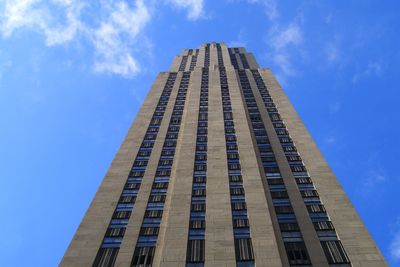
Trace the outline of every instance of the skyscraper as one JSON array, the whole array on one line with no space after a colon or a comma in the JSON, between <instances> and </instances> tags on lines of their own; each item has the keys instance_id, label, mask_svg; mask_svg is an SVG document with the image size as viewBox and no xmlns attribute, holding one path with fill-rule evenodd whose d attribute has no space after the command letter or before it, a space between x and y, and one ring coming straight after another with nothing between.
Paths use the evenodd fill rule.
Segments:
<instances>
[{"instance_id":1,"label":"skyscraper","mask_svg":"<svg viewBox=\"0 0 400 267\"><path fill-rule=\"evenodd\" d=\"M259 68L254 57L243 48L227 48L223 43L207 43L196 49L188 49L174 59L170 71L159 74L107 173L61 262L61 266L181 266L193 267L208 266L386 266L385 261L300 119L269 69Z\"/></svg>"}]
</instances>

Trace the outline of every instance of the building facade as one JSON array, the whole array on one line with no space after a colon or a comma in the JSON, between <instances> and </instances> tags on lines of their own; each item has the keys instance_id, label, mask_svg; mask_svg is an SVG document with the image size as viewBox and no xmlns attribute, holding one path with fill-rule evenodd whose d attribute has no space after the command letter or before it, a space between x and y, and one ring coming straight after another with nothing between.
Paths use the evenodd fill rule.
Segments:
<instances>
[{"instance_id":1,"label":"building facade","mask_svg":"<svg viewBox=\"0 0 400 267\"><path fill-rule=\"evenodd\" d=\"M170 71L159 74L97 192L61 262L61 266L169 266L173 267L228 266L374 266L386 266L385 260L286 96L269 69L259 67L254 57L243 48L229 48L221 43L207 43L196 49L188 49L174 59Z\"/></svg>"}]
</instances>

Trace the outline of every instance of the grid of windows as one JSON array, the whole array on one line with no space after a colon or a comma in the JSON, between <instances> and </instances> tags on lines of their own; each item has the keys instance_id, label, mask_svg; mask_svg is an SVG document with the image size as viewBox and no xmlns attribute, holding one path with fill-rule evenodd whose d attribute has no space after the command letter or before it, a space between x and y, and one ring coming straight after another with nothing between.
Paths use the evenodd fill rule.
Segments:
<instances>
[{"instance_id":1,"label":"grid of windows","mask_svg":"<svg viewBox=\"0 0 400 267\"><path fill-rule=\"evenodd\" d=\"M233 48L229 48L228 50L229 52L231 63L234 67L235 69L239 69L239 67L235 54L235 49Z\"/></svg>"},{"instance_id":2,"label":"grid of windows","mask_svg":"<svg viewBox=\"0 0 400 267\"><path fill-rule=\"evenodd\" d=\"M343 264L348 264L350 267L350 262L344 249L339 239L331 221L323 205L301 158L288 132L284 123L281 118L275 105L261 76L257 70L252 70L252 74L263 100L266 109L270 117L293 174L308 211L310 217L313 223L318 235L329 263L332 264L340 264L344 266Z\"/></svg>"},{"instance_id":3,"label":"grid of windows","mask_svg":"<svg viewBox=\"0 0 400 267\"><path fill-rule=\"evenodd\" d=\"M246 104L251 126L264 170L266 180L271 197L277 219L279 224L281 235L283 240L290 265L294 266L298 265L311 264L309 258L292 206L290 201L277 163L264 125L261 119L261 115L252 92L245 70L238 70L239 79L244 100Z\"/></svg>"},{"instance_id":4,"label":"grid of windows","mask_svg":"<svg viewBox=\"0 0 400 267\"><path fill-rule=\"evenodd\" d=\"M250 68L247 60L246 55L241 53L240 55L239 53L241 61L244 69L248 69Z\"/></svg>"},{"instance_id":5,"label":"grid of windows","mask_svg":"<svg viewBox=\"0 0 400 267\"><path fill-rule=\"evenodd\" d=\"M155 175L140 232L132 260L131 266L139 267L151 267L153 258L164 208L172 166L174 158L176 145L185 104L186 96L190 78L190 72L184 72L181 80L172 115L170 120L168 129Z\"/></svg>"},{"instance_id":6,"label":"grid of windows","mask_svg":"<svg viewBox=\"0 0 400 267\"><path fill-rule=\"evenodd\" d=\"M239 69L239 66L236 55L238 55L242 64L244 70L245 69L249 69L250 67L249 65L245 54L241 53L240 52L238 48L229 48L228 50L229 52L231 63L234 67L235 69Z\"/></svg>"},{"instance_id":7,"label":"grid of windows","mask_svg":"<svg viewBox=\"0 0 400 267\"><path fill-rule=\"evenodd\" d=\"M206 186L207 178L206 174L207 168L207 144L208 122L208 96L209 70L204 68L202 72L198 120L196 146L195 155L193 179L189 226L188 243L187 247L186 262L186 267L199 267L204 266L205 254L205 231L206 223L205 219L206 205Z\"/></svg>"},{"instance_id":8,"label":"grid of windows","mask_svg":"<svg viewBox=\"0 0 400 267\"><path fill-rule=\"evenodd\" d=\"M142 143L137 154L131 170L109 224L101 245L94 261L93 266L100 267L110 267L114 265L125 231L129 219L134 207L135 202L152 150L156 138L164 115L165 110L169 100L177 74L175 73L170 73L151 120Z\"/></svg>"},{"instance_id":9,"label":"grid of windows","mask_svg":"<svg viewBox=\"0 0 400 267\"><path fill-rule=\"evenodd\" d=\"M243 185L239 155L236 138L230 97L228 83L223 61L222 53L220 45L217 43L217 52L220 78L222 101L223 110L226 147L230 194L231 204L235 251L237 266L245 266L249 267L254 266L254 256L251 237L250 225L248 221L247 208L245 197L245 193Z\"/></svg>"},{"instance_id":10,"label":"grid of windows","mask_svg":"<svg viewBox=\"0 0 400 267\"><path fill-rule=\"evenodd\" d=\"M199 51L198 49L195 49L195 53L196 54L192 55L190 66L189 71L193 71L197 63L197 59Z\"/></svg>"},{"instance_id":11,"label":"grid of windows","mask_svg":"<svg viewBox=\"0 0 400 267\"><path fill-rule=\"evenodd\" d=\"M206 44L205 50L205 54L204 67L207 68L210 66L210 44Z\"/></svg>"},{"instance_id":12,"label":"grid of windows","mask_svg":"<svg viewBox=\"0 0 400 267\"><path fill-rule=\"evenodd\" d=\"M185 71L186 66L188 58L188 56L183 56L179 67L179 71Z\"/></svg>"}]
</instances>

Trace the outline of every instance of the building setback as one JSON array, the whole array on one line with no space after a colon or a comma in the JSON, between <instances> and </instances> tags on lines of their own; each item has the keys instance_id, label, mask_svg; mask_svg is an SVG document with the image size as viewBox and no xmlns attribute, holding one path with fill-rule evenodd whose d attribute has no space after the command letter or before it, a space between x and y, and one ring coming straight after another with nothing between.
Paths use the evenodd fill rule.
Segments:
<instances>
[{"instance_id":1,"label":"building setback","mask_svg":"<svg viewBox=\"0 0 400 267\"><path fill-rule=\"evenodd\" d=\"M183 267L218 266L341 266L387 266L383 257L291 104L269 69L259 67L254 57L243 48L229 48L222 43L206 43L199 49L188 49L174 59L170 71L159 74L97 192L61 262L61 266L159 266Z\"/></svg>"}]
</instances>

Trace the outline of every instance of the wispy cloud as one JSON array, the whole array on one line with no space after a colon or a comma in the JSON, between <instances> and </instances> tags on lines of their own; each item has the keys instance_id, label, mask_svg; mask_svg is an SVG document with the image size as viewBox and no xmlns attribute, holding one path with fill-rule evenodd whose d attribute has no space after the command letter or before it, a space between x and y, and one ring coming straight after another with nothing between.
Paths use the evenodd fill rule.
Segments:
<instances>
[{"instance_id":1,"label":"wispy cloud","mask_svg":"<svg viewBox=\"0 0 400 267\"><path fill-rule=\"evenodd\" d=\"M269 35L271 40L270 45L273 51L273 58L274 62L278 65L285 76L291 76L295 75L296 71L291 62L291 56L292 50L301 44L303 40L302 33L300 27L297 23L293 23L285 27L275 26L275 28L270 31Z\"/></svg>"},{"instance_id":2,"label":"wispy cloud","mask_svg":"<svg viewBox=\"0 0 400 267\"><path fill-rule=\"evenodd\" d=\"M0 30L3 38L8 38L16 31L20 29L28 29L44 34L46 46L51 46L69 43L82 37L93 45L95 58L94 69L97 72L113 73L129 77L137 73L140 69L135 53L134 47L140 39L140 35L151 18L148 6L141 0L136 0L132 3L121 1L104 0L97 4L96 16L92 16L93 20L89 22L82 13L87 10L92 13L94 4L88 1L60 0L43 1L35 0L5 0L0 6Z\"/></svg>"},{"instance_id":3,"label":"wispy cloud","mask_svg":"<svg viewBox=\"0 0 400 267\"><path fill-rule=\"evenodd\" d=\"M247 3L263 5L267 19L270 23L270 30L268 31L266 43L270 49L267 55L279 67L277 75L279 80L285 84L286 77L295 76L297 72L292 62L294 54L298 53L300 47L303 42L303 32L299 18L295 17L289 24L283 23L280 19L280 14L277 0L247 0Z\"/></svg>"},{"instance_id":4,"label":"wispy cloud","mask_svg":"<svg viewBox=\"0 0 400 267\"><path fill-rule=\"evenodd\" d=\"M368 157L367 164L367 171L364 175L365 178L361 180L361 183L358 189L358 193L363 197L368 197L372 191L373 192L377 193L380 191L385 190L384 184L389 180L385 171L381 165L379 161L380 157L379 158L379 153L373 153Z\"/></svg>"},{"instance_id":5,"label":"wispy cloud","mask_svg":"<svg viewBox=\"0 0 400 267\"><path fill-rule=\"evenodd\" d=\"M355 83L359 82L362 79L371 76L371 75L376 76L380 76L382 72L383 68L380 62L369 62L363 71L360 72L355 74L352 79L352 82Z\"/></svg>"},{"instance_id":6,"label":"wispy cloud","mask_svg":"<svg viewBox=\"0 0 400 267\"><path fill-rule=\"evenodd\" d=\"M390 233L392 237L390 242L388 245L388 251L390 255L391 258L396 262L400 260L400 217L397 217L394 223L389 224Z\"/></svg>"},{"instance_id":7,"label":"wispy cloud","mask_svg":"<svg viewBox=\"0 0 400 267\"><path fill-rule=\"evenodd\" d=\"M203 15L204 0L166 0L166 4L171 4L175 7L180 9L184 9L188 10L187 17L188 19L192 20L196 20L202 17Z\"/></svg>"},{"instance_id":8,"label":"wispy cloud","mask_svg":"<svg viewBox=\"0 0 400 267\"><path fill-rule=\"evenodd\" d=\"M46 39L46 44L50 46L67 42L74 38L80 26L80 22L79 17L83 4L72 0L55 0L44 3L42 1L34 0L23 0L17 1L9 0L5 0L0 8L0 29L3 37L10 37L17 29L26 27L42 33ZM60 10L65 19L62 21L51 14L50 9Z\"/></svg>"},{"instance_id":9,"label":"wispy cloud","mask_svg":"<svg viewBox=\"0 0 400 267\"><path fill-rule=\"evenodd\" d=\"M107 72L120 74L127 77L139 72L139 65L134 56L133 49L134 45L138 42L137 37L144 28L150 19L150 14L148 8L144 5L143 1L136 1L135 6L130 8L126 2L118 2L108 7L109 11L110 11L107 20L102 22L99 28L95 29L92 39L96 52L95 72Z\"/></svg>"},{"instance_id":10,"label":"wispy cloud","mask_svg":"<svg viewBox=\"0 0 400 267\"><path fill-rule=\"evenodd\" d=\"M400 260L400 231L393 235L393 238L390 244L390 253L393 259L398 260Z\"/></svg>"}]
</instances>

